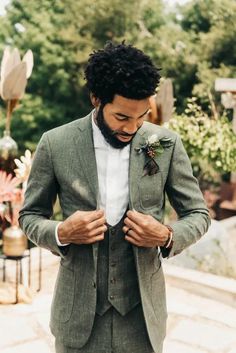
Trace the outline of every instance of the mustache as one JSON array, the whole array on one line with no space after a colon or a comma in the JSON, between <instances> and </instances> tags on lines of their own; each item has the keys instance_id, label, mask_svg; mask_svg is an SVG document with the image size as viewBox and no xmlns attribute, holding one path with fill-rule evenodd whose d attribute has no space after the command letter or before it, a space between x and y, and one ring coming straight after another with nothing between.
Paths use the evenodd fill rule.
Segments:
<instances>
[{"instance_id":1,"label":"mustache","mask_svg":"<svg viewBox=\"0 0 236 353\"><path fill-rule=\"evenodd\" d=\"M120 132L116 130L113 130L112 132L112 136L118 135L128 137L133 137L136 133L136 132L132 134L129 134L124 132Z\"/></svg>"}]
</instances>

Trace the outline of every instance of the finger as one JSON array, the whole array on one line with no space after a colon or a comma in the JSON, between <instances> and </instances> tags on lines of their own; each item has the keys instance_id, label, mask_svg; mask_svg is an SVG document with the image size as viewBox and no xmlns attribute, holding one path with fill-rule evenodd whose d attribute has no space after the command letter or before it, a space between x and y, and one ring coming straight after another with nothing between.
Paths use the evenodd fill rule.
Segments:
<instances>
[{"instance_id":1,"label":"finger","mask_svg":"<svg viewBox=\"0 0 236 353\"><path fill-rule=\"evenodd\" d=\"M104 210L94 210L96 211L87 212L86 218L85 218L88 223L90 223L99 219L103 217L104 217Z\"/></svg>"},{"instance_id":2,"label":"finger","mask_svg":"<svg viewBox=\"0 0 236 353\"><path fill-rule=\"evenodd\" d=\"M91 237L92 238L84 237L79 239L75 239L73 242L73 243L80 244L89 244L93 243L97 241L100 241L104 239L104 233L100 233L95 236Z\"/></svg>"},{"instance_id":3,"label":"finger","mask_svg":"<svg viewBox=\"0 0 236 353\"><path fill-rule=\"evenodd\" d=\"M128 226L124 226L122 229L124 234L126 235L130 234L128 233L131 232L131 228L127 227Z\"/></svg>"},{"instance_id":4,"label":"finger","mask_svg":"<svg viewBox=\"0 0 236 353\"><path fill-rule=\"evenodd\" d=\"M100 234L89 239L88 238L85 244L90 244L95 243L95 242L104 240L104 233Z\"/></svg>"},{"instance_id":5,"label":"finger","mask_svg":"<svg viewBox=\"0 0 236 353\"><path fill-rule=\"evenodd\" d=\"M126 240L132 244L138 246L140 246L138 242L136 240L129 236L125 236L125 240Z\"/></svg>"},{"instance_id":6,"label":"finger","mask_svg":"<svg viewBox=\"0 0 236 353\"><path fill-rule=\"evenodd\" d=\"M127 213L127 217L136 224L139 225L141 225L143 221L146 217L147 216L137 211L133 211L129 210Z\"/></svg>"},{"instance_id":7,"label":"finger","mask_svg":"<svg viewBox=\"0 0 236 353\"><path fill-rule=\"evenodd\" d=\"M125 225L129 228L134 230L136 233L141 234L143 233L143 231L141 227L137 225L137 224L127 217L126 217L124 221Z\"/></svg>"},{"instance_id":8,"label":"finger","mask_svg":"<svg viewBox=\"0 0 236 353\"><path fill-rule=\"evenodd\" d=\"M128 236L132 238L138 242L140 243L142 240L142 239L133 229L129 229L129 231L125 234Z\"/></svg>"},{"instance_id":9,"label":"finger","mask_svg":"<svg viewBox=\"0 0 236 353\"><path fill-rule=\"evenodd\" d=\"M128 233L127 232L130 228L126 226L125 225L122 229L124 234Z\"/></svg>"},{"instance_id":10,"label":"finger","mask_svg":"<svg viewBox=\"0 0 236 353\"><path fill-rule=\"evenodd\" d=\"M106 219L105 221L105 217L102 217L97 220L95 220L89 223L87 226L88 231L90 231L99 227L105 225Z\"/></svg>"},{"instance_id":11,"label":"finger","mask_svg":"<svg viewBox=\"0 0 236 353\"><path fill-rule=\"evenodd\" d=\"M132 237L133 238L140 242L141 240L142 242L142 236L141 238L139 234L138 234L132 229L128 227L123 227L123 229L122 229L126 236Z\"/></svg>"},{"instance_id":12,"label":"finger","mask_svg":"<svg viewBox=\"0 0 236 353\"><path fill-rule=\"evenodd\" d=\"M107 230L107 226L105 225L103 225L99 227L95 229L94 229L88 233L89 238L90 237L93 237L98 235L102 233L105 233Z\"/></svg>"}]
</instances>

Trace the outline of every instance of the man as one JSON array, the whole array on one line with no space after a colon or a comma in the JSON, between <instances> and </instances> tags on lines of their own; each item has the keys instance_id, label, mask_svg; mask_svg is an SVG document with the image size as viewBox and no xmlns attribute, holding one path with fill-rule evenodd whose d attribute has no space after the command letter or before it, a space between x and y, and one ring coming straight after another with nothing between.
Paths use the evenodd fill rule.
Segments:
<instances>
[{"instance_id":1,"label":"man","mask_svg":"<svg viewBox=\"0 0 236 353\"><path fill-rule=\"evenodd\" d=\"M59 255L61 260L52 306L50 327L56 338L56 353L120 353L124 352L139 353L161 353L166 330L166 310L165 287L160 255L171 258L196 241L207 231L210 221L197 181L193 176L189 160L180 139L175 133L144 121L149 111L149 99L154 93L160 78L159 71L144 53L131 45L108 43L104 49L91 53L85 72L85 76L95 109L86 117L52 130L43 135L37 149L25 197L25 205L21 211L19 220L23 230L34 243ZM165 191L180 219L170 226L162 224L165 204ZM57 194L60 202L64 219L61 223L50 219Z\"/></svg>"}]
</instances>

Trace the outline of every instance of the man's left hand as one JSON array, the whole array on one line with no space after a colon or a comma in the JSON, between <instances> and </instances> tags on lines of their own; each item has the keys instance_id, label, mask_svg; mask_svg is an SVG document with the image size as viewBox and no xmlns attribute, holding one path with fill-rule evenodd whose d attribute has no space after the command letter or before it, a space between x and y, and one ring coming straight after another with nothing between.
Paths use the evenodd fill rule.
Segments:
<instances>
[{"instance_id":1,"label":"man's left hand","mask_svg":"<svg viewBox=\"0 0 236 353\"><path fill-rule=\"evenodd\" d=\"M125 225L123 228L123 232L126 234L125 239L134 245L141 247L149 247L164 246L169 236L169 232L168 228L163 225L150 215L146 215L136 211L129 211L127 212L127 216L124 221Z\"/></svg>"}]
</instances>

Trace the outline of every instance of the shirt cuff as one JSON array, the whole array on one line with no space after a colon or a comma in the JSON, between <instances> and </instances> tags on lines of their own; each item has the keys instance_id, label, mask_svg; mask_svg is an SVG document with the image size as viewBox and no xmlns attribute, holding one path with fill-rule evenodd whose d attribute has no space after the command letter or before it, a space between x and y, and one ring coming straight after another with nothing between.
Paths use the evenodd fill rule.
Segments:
<instances>
[{"instance_id":1,"label":"shirt cuff","mask_svg":"<svg viewBox=\"0 0 236 353\"><path fill-rule=\"evenodd\" d=\"M65 246L69 245L69 243L63 244L59 241L58 234L58 228L61 223L62 223L64 222L59 222L56 227L55 230L55 235L56 241L58 246Z\"/></svg>"}]
</instances>

